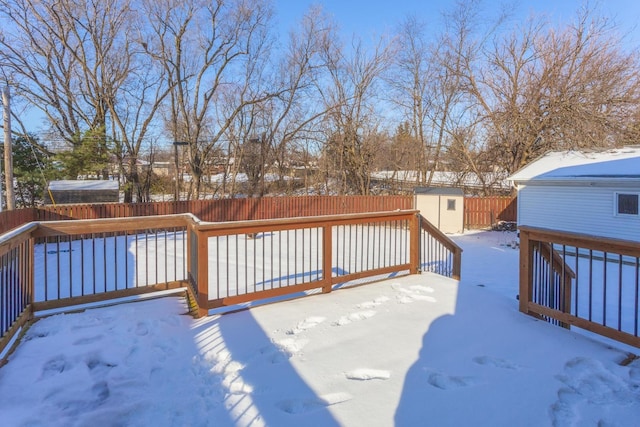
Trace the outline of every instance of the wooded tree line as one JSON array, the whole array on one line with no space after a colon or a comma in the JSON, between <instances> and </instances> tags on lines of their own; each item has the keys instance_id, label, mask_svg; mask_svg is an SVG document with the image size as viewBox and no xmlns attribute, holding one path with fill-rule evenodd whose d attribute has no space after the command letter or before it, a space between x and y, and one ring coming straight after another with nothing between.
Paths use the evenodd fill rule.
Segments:
<instances>
[{"instance_id":1,"label":"wooded tree line","mask_svg":"<svg viewBox=\"0 0 640 427\"><path fill-rule=\"evenodd\" d=\"M23 137L41 154L51 154L48 140L61 141L70 149L57 173L73 177L83 174L107 175L107 164L117 164L118 173L125 178L125 201L143 201L149 198L149 182L137 166L139 159L151 159L174 141L186 143L183 153L191 176L188 197L197 198L206 192L212 163L225 162L220 194L238 194L237 174L246 173L248 193L264 194L265 173L274 173L282 184L295 164L313 168L313 178L304 184L316 192L370 194L372 170L417 170L416 184L429 185L436 170L478 174L488 192L492 180L504 178L548 150L612 147L638 143L640 130L640 67L638 52L625 44L622 31L595 9L581 8L572 21L556 27L538 15L515 23L507 14L487 18L480 1L460 1L439 19L428 22L419 17L408 17L397 25L396 32L375 38L355 36L342 40L338 25L321 8L313 6L285 38L280 37L269 0L60 0L54 1L0 0L0 70L17 103L45 114L48 127L47 135L30 139L20 108L13 109Z\"/></svg>"}]
</instances>

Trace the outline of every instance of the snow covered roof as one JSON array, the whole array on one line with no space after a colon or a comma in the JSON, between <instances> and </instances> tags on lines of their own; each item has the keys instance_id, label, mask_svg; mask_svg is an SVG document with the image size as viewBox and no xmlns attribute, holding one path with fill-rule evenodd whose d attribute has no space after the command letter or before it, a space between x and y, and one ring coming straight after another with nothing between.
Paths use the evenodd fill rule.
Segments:
<instances>
[{"instance_id":1,"label":"snow covered roof","mask_svg":"<svg viewBox=\"0 0 640 427\"><path fill-rule=\"evenodd\" d=\"M415 194L430 195L435 195L456 196L462 196L465 194L461 188L451 187L417 187L413 190Z\"/></svg>"},{"instance_id":2,"label":"snow covered roof","mask_svg":"<svg viewBox=\"0 0 640 427\"><path fill-rule=\"evenodd\" d=\"M640 146L635 146L598 152L594 151L575 151L549 152L513 174L508 179L515 184L529 182L542 182L569 181L579 182L584 181L640 181Z\"/></svg>"},{"instance_id":3,"label":"snow covered roof","mask_svg":"<svg viewBox=\"0 0 640 427\"><path fill-rule=\"evenodd\" d=\"M51 191L72 190L86 191L105 190L118 190L119 188L118 181L110 180L59 180L49 182L49 188Z\"/></svg>"},{"instance_id":4,"label":"snow covered roof","mask_svg":"<svg viewBox=\"0 0 640 427\"><path fill-rule=\"evenodd\" d=\"M472 188L482 188L484 182L495 188L503 188L508 189L509 185L500 174L494 173L487 173L480 179L475 173L459 172L435 171L432 176L431 185L462 186ZM391 180L395 182L415 183L419 182L417 171L408 170L390 171L392 170L375 171L371 175L372 179L377 180Z\"/></svg>"}]
</instances>

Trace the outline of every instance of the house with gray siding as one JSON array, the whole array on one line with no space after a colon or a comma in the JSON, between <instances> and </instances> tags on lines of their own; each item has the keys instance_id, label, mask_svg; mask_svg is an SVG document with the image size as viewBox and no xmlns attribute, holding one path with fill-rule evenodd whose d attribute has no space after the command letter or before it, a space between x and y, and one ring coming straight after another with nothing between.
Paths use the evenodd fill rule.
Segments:
<instances>
[{"instance_id":1,"label":"house with gray siding","mask_svg":"<svg viewBox=\"0 0 640 427\"><path fill-rule=\"evenodd\" d=\"M569 151L548 153L521 169L508 178L517 189L518 197L518 226L522 225L627 240L640 241L640 145L604 151Z\"/></svg>"}]
</instances>

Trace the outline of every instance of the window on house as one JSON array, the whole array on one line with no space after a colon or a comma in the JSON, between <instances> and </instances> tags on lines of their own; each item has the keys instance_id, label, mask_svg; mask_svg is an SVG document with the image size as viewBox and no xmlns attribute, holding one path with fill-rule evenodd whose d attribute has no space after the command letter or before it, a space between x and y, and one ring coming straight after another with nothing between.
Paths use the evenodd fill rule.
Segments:
<instances>
[{"instance_id":1,"label":"window on house","mask_svg":"<svg viewBox=\"0 0 640 427\"><path fill-rule=\"evenodd\" d=\"M447 210L454 211L456 210L456 200L454 199L447 199Z\"/></svg>"},{"instance_id":2,"label":"window on house","mask_svg":"<svg viewBox=\"0 0 640 427\"><path fill-rule=\"evenodd\" d=\"M616 193L616 213L619 215L633 215L637 216L639 213L639 194L620 193Z\"/></svg>"}]
</instances>

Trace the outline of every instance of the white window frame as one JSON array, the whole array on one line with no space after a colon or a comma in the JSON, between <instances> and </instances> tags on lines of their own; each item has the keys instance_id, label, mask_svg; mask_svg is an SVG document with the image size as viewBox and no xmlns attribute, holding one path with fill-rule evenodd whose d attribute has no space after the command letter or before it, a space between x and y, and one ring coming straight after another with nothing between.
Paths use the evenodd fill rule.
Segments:
<instances>
[{"instance_id":1,"label":"white window frame","mask_svg":"<svg viewBox=\"0 0 640 427\"><path fill-rule=\"evenodd\" d=\"M614 216L621 217L637 218L640 217L640 193L636 192L616 191L614 194ZM638 213L634 214L620 213L619 210L619 195L634 195L638 197Z\"/></svg>"}]
</instances>

